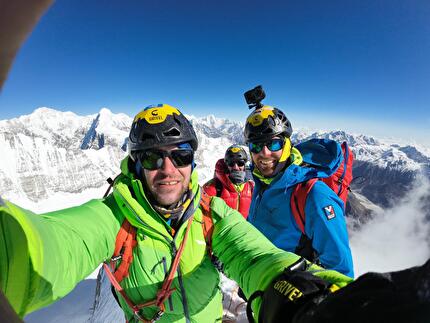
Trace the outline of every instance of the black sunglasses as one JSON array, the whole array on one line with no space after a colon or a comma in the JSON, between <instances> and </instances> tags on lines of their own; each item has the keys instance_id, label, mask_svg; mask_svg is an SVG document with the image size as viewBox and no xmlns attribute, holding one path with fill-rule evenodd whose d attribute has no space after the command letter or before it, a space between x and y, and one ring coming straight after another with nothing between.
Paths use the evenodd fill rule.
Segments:
<instances>
[{"instance_id":1,"label":"black sunglasses","mask_svg":"<svg viewBox=\"0 0 430 323\"><path fill-rule=\"evenodd\" d=\"M266 142L253 143L249 143L249 149L252 153L256 153L256 154L262 151L265 145L271 152L274 152L278 151L282 149L284 144L284 139L279 138L275 138L270 140Z\"/></svg>"},{"instance_id":2,"label":"black sunglasses","mask_svg":"<svg viewBox=\"0 0 430 323\"><path fill-rule=\"evenodd\" d=\"M159 169L163 166L164 158L169 157L175 167L184 167L189 165L193 162L194 156L194 151L189 149L178 149L174 150L167 151L161 150L150 150L140 151L135 154L135 158L140 161L143 168L149 170L154 170Z\"/></svg>"},{"instance_id":3,"label":"black sunglasses","mask_svg":"<svg viewBox=\"0 0 430 323\"><path fill-rule=\"evenodd\" d=\"M235 163L236 164L240 167L243 167L245 164L245 162L240 160L238 161L230 161L226 164L230 167L234 167Z\"/></svg>"}]
</instances>

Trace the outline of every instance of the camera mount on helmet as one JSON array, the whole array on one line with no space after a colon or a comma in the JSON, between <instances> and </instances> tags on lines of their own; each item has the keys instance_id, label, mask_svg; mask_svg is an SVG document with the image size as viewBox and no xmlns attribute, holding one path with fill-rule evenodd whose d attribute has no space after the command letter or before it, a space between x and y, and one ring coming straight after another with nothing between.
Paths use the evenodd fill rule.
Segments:
<instances>
[{"instance_id":1,"label":"camera mount on helmet","mask_svg":"<svg viewBox=\"0 0 430 323\"><path fill-rule=\"evenodd\" d=\"M244 95L246 102L248 105L249 109L253 109L253 108L257 109L263 107L263 105L261 102L266 96L264 91L261 85L259 85L254 88L245 92Z\"/></svg>"}]
</instances>

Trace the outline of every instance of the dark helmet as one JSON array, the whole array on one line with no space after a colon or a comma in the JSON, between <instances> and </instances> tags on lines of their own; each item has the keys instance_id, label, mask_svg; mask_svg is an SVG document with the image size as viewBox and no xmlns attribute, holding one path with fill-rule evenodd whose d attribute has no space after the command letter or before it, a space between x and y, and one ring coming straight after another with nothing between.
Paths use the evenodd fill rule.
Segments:
<instances>
[{"instance_id":1,"label":"dark helmet","mask_svg":"<svg viewBox=\"0 0 430 323\"><path fill-rule=\"evenodd\" d=\"M248 157L246 152L243 148L238 145L231 145L227 150L225 154L224 160L227 165L231 162L236 161L243 161L245 164L248 160Z\"/></svg>"},{"instance_id":2,"label":"dark helmet","mask_svg":"<svg viewBox=\"0 0 430 323\"><path fill-rule=\"evenodd\" d=\"M155 106L149 106L137 114L134 119L130 131L128 143L128 152L133 160L133 152L137 151L151 149L171 145L188 142L194 151L197 150L198 142L194 129L189 121L178 109L166 104L159 104Z\"/></svg>"},{"instance_id":3,"label":"dark helmet","mask_svg":"<svg viewBox=\"0 0 430 323\"><path fill-rule=\"evenodd\" d=\"M247 119L246 122L244 134L246 142L259 142L264 141L276 135L281 135L289 138L292 133L292 127L290 122L283 112L279 109L268 106L264 106L258 109L257 109L250 114Z\"/></svg>"}]
</instances>

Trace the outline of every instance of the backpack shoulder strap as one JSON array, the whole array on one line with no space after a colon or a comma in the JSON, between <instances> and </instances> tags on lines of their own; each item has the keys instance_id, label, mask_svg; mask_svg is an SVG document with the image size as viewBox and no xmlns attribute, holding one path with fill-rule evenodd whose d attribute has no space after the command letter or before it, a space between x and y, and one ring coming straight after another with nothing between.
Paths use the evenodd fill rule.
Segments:
<instances>
[{"instance_id":1,"label":"backpack shoulder strap","mask_svg":"<svg viewBox=\"0 0 430 323\"><path fill-rule=\"evenodd\" d=\"M116 238L115 247L114 253L112 257L111 262L115 262L121 259L121 263L120 264L113 274L119 284L129 273L129 267L133 260L133 248L137 245L136 236L136 228L132 226L128 220L124 219Z\"/></svg>"},{"instance_id":2,"label":"backpack shoulder strap","mask_svg":"<svg viewBox=\"0 0 430 323\"><path fill-rule=\"evenodd\" d=\"M212 199L208 194L203 191L202 192L200 203L202 210L203 215L202 222L203 232L207 246L208 246L208 251L211 256L212 253L212 236L214 227L213 225L213 221L212 217L210 204Z\"/></svg>"},{"instance_id":3,"label":"backpack shoulder strap","mask_svg":"<svg viewBox=\"0 0 430 323\"><path fill-rule=\"evenodd\" d=\"M214 178L215 182L216 196L219 197L221 196L221 191L222 193L223 186L220 180L216 177Z\"/></svg>"},{"instance_id":4,"label":"backpack shoulder strap","mask_svg":"<svg viewBox=\"0 0 430 323\"><path fill-rule=\"evenodd\" d=\"M306 200L309 193L318 179L319 178L313 178L305 182L300 183L295 186L291 195L290 204L294 219L299 228L301 232L305 235L305 210Z\"/></svg>"}]
</instances>

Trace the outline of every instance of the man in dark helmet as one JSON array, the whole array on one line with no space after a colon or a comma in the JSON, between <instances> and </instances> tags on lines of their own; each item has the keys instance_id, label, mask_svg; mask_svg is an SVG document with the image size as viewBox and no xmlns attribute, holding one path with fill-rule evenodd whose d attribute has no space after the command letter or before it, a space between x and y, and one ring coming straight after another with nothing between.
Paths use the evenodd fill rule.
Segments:
<instances>
[{"instance_id":1,"label":"man in dark helmet","mask_svg":"<svg viewBox=\"0 0 430 323\"><path fill-rule=\"evenodd\" d=\"M218 160L215 166L215 173L214 178L207 182L203 187L204 190L208 195L221 197L226 203L230 207L239 211L245 219L247 218L254 184L253 181L246 178L246 164L248 161L248 157L246 152L240 145L232 145L225 151L225 157Z\"/></svg>"},{"instance_id":2,"label":"man in dark helmet","mask_svg":"<svg viewBox=\"0 0 430 323\"><path fill-rule=\"evenodd\" d=\"M204 194L199 186L194 161L194 153L198 145L196 135L191 124L179 110L166 104L147 107L134 118L128 141L129 154L121 163L121 173L113 182L113 191L102 199L92 200L82 205L39 215L0 199L0 287L16 312L22 317L39 308L46 306L69 293L77 283L89 275L102 261L107 274L115 289L127 322L207 322L222 321L222 298L219 286L220 276L210 257L215 256L223 263L225 275L238 282L247 297L258 290L263 290L287 267L300 260L298 256L277 248L235 210L228 207L222 199ZM305 270L310 276L330 286L345 286L352 279L334 271L326 271L310 263ZM259 301L253 303L254 311L259 312Z\"/></svg>"},{"instance_id":3,"label":"man in dark helmet","mask_svg":"<svg viewBox=\"0 0 430 323\"><path fill-rule=\"evenodd\" d=\"M305 167L300 151L292 146L290 138L292 131L291 123L281 110L268 106L262 106L251 113L247 118L244 133L251 155L253 167L253 175L256 183L248 220L279 248L301 255L310 261L316 262L329 269L334 269L353 278L353 264L344 214L344 206L342 201L333 190L321 181L317 181L309 193L305 202L305 213L304 232L301 231L294 216L290 201L295 185L313 178L323 176L314 168ZM325 153L339 153L327 151Z\"/></svg>"}]
</instances>

